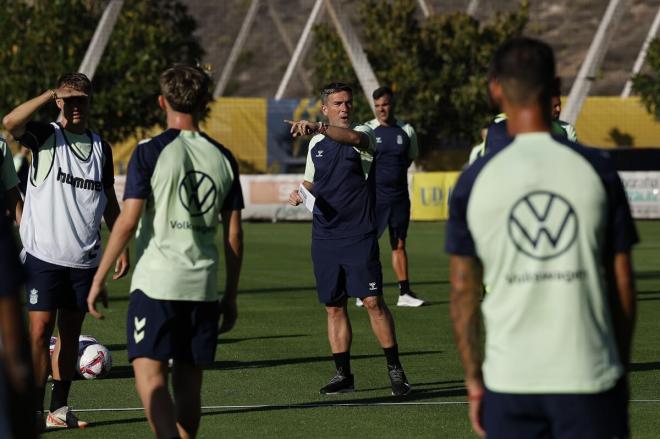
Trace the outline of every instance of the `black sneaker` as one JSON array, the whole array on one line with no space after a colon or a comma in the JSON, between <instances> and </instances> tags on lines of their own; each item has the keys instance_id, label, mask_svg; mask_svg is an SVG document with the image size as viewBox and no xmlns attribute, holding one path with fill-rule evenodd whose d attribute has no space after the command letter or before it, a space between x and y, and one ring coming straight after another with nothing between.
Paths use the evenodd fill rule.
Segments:
<instances>
[{"instance_id":1,"label":"black sneaker","mask_svg":"<svg viewBox=\"0 0 660 439\"><path fill-rule=\"evenodd\" d=\"M408 382L405 374L402 368L395 366L388 366L388 371L391 383L392 391L392 396L403 396L407 395L411 392L412 388Z\"/></svg>"},{"instance_id":2,"label":"black sneaker","mask_svg":"<svg viewBox=\"0 0 660 439\"><path fill-rule=\"evenodd\" d=\"M345 375L341 371L337 371L337 374L330 380L328 384L320 389L320 394L325 395L330 395L340 393L346 393L354 391L354 378L353 374Z\"/></svg>"}]
</instances>

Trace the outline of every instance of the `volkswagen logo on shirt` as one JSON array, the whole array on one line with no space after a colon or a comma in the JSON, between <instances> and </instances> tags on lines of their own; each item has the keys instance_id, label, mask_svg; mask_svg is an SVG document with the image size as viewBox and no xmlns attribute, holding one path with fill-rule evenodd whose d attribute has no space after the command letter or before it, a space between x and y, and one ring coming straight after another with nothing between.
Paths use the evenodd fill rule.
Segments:
<instances>
[{"instance_id":1,"label":"volkswagen logo on shirt","mask_svg":"<svg viewBox=\"0 0 660 439\"><path fill-rule=\"evenodd\" d=\"M518 250L530 257L540 260L547 260L559 256L571 247L577 238L578 226L578 218L574 209L568 201L560 195L549 191L534 191L520 198L513 206L510 212L508 222L508 232L511 239Z\"/></svg>"},{"instance_id":2,"label":"volkswagen logo on shirt","mask_svg":"<svg viewBox=\"0 0 660 439\"><path fill-rule=\"evenodd\" d=\"M202 215L210 210L215 205L217 190L213 181L209 175L199 171L192 170L186 173L179 186L179 198L181 203L190 213L192 217Z\"/></svg>"}]
</instances>

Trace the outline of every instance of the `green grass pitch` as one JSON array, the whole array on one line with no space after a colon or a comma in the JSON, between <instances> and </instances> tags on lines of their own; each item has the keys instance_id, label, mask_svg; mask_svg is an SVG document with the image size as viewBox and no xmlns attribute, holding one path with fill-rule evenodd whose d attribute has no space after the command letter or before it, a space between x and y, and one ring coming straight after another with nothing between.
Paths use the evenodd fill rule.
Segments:
<instances>
[{"instance_id":1,"label":"green grass pitch","mask_svg":"<svg viewBox=\"0 0 660 439\"><path fill-rule=\"evenodd\" d=\"M381 240L381 258L384 267L385 297L394 315L402 361L414 391L405 401L418 405L378 405L400 401L391 397L383 354L370 330L365 310L350 305L354 334L352 351L356 393L322 398L317 391L334 373L326 336L325 311L317 302L310 258L310 224L281 224L245 223L245 257L240 286L238 323L233 331L219 338L216 362L205 374L203 406L252 406L208 409L203 412L199 438L453 438L476 437L470 431L465 405L448 403L465 400L460 363L453 341L448 310L448 261L443 251L445 223L412 223L408 241L412 289L432 303L420 309L405 309L395 307L397 291L386 240ZM660 400L660 222L637 222L643 242L634 250L639 296L639 313L630 383L632 400ZM111 302L104 321L86 320L83 333L95 336L112 351L114 366L108 378L94 381L76 381L72 388L70 403L77 409L116 409L140 407L126 355L125 317L128 300L128 279L109 283ZM150 437L150 432L142 411L109 411L80 412L81 418L92 423L85 431L48 432L46 438L92 437L139 438ZM660 429L660 402L632 402L631 407L632 435L637 438L656 438Z\"/></svg>"}]
</instances>

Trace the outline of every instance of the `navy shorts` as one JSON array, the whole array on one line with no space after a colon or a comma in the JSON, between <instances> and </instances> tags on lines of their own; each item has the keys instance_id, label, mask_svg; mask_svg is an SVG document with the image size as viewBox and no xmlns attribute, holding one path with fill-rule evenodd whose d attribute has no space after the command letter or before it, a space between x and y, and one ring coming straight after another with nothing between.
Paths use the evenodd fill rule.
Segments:
<instances>
[{"instance_id":1,"label":"navy shorts","mask_svg":"<svg viewBox=\"0 0 660 439\"><path fill-rule=\"evenodd\" d=\"M380 263L378 242L374 233L361 238L335 239L312 239L312 257L319 301L327 305L335 304L344 300L347 296L361 298L382 295L382 268Z\"/></svg>"},{"instance_id":2,"label":"navy shorts","mask_svg":"<svg viewBox=\"0 0 660 439\"><path fill-rule=\"evenodd\" d=\"M87 312L88 307L86 302L92 283L97 268L74 268L58 265L43 261L27 253L24 266L27 275L26 284L26 301L28 311L50 311L60 309L75 310Z\"/></svg>"},{"instance_id":3,"label":"navy shorts","mask_svg":"<svg viewBox=\"0 0 660 439\"><path fill-rule=\"evenodd\" d=\"M397 249L398 240L406 240L410 219L411 206L409 198L404 199L387 202L377 202L375 211L376 217L378 237L381 237L386 228L388 227L390 244L392 249Z\"/></svg>"},{"instance_id":4,"label":"navy shorts","mask_svg":"<svg viewBox=\"0 0 660 439\"><path fill-rule=\"evenodd\" d=\"M174 360L196 365L210 364L214 361L216 349L220 307L219 302L177 301L152 299L140 290L134 290L130 295L127 317L127 349L129 361L142 357L160 361Z\"/></svg>"},{"instance_id":5,"label":"navy shorts","mask_svg":"<svg viewBox=\"0 0 660 439\"><path fill-rule=\"evenodd\" d=\"M483 401L482 421L489 439L540 438L584 439L629 438L628 409L628 394L626 381L622 378L613 389L595 394L558 394L528 395L499 393L486 390Z\"/></svg>"}]
</instances>

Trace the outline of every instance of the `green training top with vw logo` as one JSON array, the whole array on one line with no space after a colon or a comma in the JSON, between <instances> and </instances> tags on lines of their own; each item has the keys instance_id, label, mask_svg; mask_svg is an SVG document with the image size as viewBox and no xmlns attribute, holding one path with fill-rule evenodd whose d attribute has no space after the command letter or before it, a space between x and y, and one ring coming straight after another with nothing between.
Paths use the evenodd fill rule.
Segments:
<instances>
[{"instance_id":1,"label":"green training top with vw logo","mask_svg":"<svg viewBox=\"0 0 660 439\"><path fill-rule=\"evenodd\" d=\"M241 210L244 206L237 163L229 151L202 132L169 129L158 136L139 143L129 163L124 195L124 199L146 199L146 204L137 233L137 262L131 284L131 291L141 290L152 299L191 301L213 301L219 298L217 275L219 257L216 242L216 235L219 213L226 210Z\"/></svg>"},{"instance_id":2,"label":"green training top with vw logo","mask_svg":"<svg viewBox=\"0 0 660 439\"><path fill-rule=\"evenodd\" d=\"M485 358L483 368L485 385L492 391L507 393L596 393L611 389L623 373L614 334L603 261L606 255L616 252L628 252L638 239L622 184L606 152L552 137L549 133L518 134L509 146L495 147L464 171L455 187L450 204L450 218L447 225L446 250L449 254L477 257L484 265L484 283L490 287L482 304L486 333Z\"/></svg>"}]
</instances>

